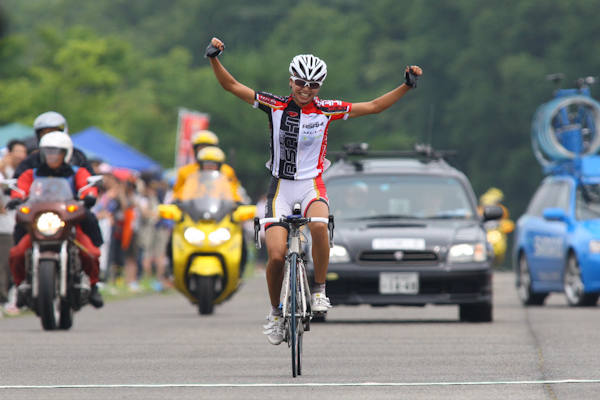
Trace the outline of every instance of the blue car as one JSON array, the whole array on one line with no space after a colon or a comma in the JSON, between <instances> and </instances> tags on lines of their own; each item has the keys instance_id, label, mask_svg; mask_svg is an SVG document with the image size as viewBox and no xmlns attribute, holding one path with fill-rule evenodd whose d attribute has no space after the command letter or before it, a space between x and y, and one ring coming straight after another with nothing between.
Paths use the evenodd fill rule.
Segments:
<instances>
[{"instance_id":1,"label":"blue car","mask_svg":"<svg viewBox=\"0 0 600 400\"><path fill-rule=\"evenodd\" d=\"M570 173L551 175L545 178L534 195L525 213L518 219L515 234L514 261L518 294L523 305L542 305L549 294L553 292L564 292L570 306L593 306L597 303L600 293L600 157L595 156L581 159L580 173Z\"/></svg>"}]
</instances>

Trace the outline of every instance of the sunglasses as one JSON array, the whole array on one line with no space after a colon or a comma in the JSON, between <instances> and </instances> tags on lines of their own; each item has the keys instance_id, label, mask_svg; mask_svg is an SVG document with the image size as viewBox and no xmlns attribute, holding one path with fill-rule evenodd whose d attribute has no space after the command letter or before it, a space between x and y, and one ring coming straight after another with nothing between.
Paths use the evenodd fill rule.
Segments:
<instances>
[{"instance_id":1,"label":"sunglasses","mask_svg":"<svg viewBox=\"0 0 600 400\"><path fill-rule=\"evenodd\" d=\"M290 78L292 79L295 85L302 88L308 85L310 89L319 89L322 84L322 82L312 81L308 81L291 76Z\"/></svg>"}]
</instances>

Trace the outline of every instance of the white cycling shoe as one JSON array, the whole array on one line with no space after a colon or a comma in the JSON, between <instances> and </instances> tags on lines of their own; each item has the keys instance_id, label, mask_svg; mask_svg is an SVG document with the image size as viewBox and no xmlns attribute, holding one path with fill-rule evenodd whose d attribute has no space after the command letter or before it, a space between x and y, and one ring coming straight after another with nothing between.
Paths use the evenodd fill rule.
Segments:
<instances>
[{"instance_id":1,"label":"white cycling shoe","mask_svg":"<svg viewBox=\"0 0 600 400\"><path fill-rule=\"evenodd\" d=\"M272 314L267 315L268 324L263 326L266 330L262 332L267 335L269 342L274 345L279 345L284 340L283 321L283 316L276 316Z\"/></svg>"},{"instance_id":2,"label":"white cycling shoe","mask_svg":"<svg viewBox=\"0 0 600 400\"><path fill-rule=\"evenodd\" d=\"M326 294L320 293L313 293L311 296L311 308L312 312L321 313L326 313L328 308L332 308L329 298L324 295Z\"/></svg>"}]
</instances>

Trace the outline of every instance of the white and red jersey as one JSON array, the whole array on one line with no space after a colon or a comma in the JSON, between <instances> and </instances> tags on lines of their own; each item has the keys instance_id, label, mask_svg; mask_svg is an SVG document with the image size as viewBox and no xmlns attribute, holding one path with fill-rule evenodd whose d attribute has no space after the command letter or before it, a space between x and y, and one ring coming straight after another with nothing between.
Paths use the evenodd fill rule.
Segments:
<instances>
[{"instance_id":1,"label":"white and red jersey","mask_svg":"<svg viewBox=\"0 0 600 400\"><path fill-rule=\"evenodd\" d=\"M270 146L271 150L270 159L266 165L271 171L272 175L277 178L296 180L311 179L321 175L324 170L329 166L330 162L325 159L327 147L327 134L330 121L347 118L353 104L337 100L321 100L317 98L301 109L290 96L283 97L263 92L255 92L255 98L254 107L263 110L269 117L269 123L271 138Z\"/></svg>"}]
</instances>

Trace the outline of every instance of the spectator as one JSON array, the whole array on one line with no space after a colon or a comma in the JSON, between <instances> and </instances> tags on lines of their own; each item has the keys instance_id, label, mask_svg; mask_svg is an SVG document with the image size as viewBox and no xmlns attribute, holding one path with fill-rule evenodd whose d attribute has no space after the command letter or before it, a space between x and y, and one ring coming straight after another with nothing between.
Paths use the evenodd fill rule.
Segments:
<instances>
[{"instance_id":1,"label":"spectator","mask_svg":"<svg viewBox=\"0 0 600 400\"><path fill-rule=\"evenodd\" d=\"M0 173L3 179L10 179L14 177L14 173L18 166L27 156L27 148L24 142L15 139L8 142L6 150L7 152L0 160Z\"/></svg>"},{"instance_id":2,"label":"spectator","mask_svg":"<svg viewBox=\"0 0 600 400\"><path fill-rule=\"evenodd\" d=\"M145 186L143 195L139 197L140 228L138 234L138 242L142 258L142 266L145 279L152 278L153 274L153 265L156 270L155 282L153 284L154 291L162 291L165 287L171 287L170 283L166 279L166 248L170 235L170 229L168 225L164 224L160 218L158 210L158 206L160 202L157 191L158 185L158 181L151 181Z\"/></svg>"},{"instance_id":3,"label":"spectator","mask_svg":"<svg viewBox=\"0 0 600 400\"><path fill-rule=\"evenodd\" d=\"M137 261L137 255L138 249L136 237L138 218L138 211L137 206L138 198L136 194L136 179L133 175L119 181L114 200L113 213L114 223L112 229L110 252L110 262L115 276L120 275L119 271L123 270L123 277L130 290L137 293L141 290L137 279L138 274Z\"/></svg>"},{"instance_id":4,"label":"spectator","mask_svg":"<svg viewBox=\"0 0 600 400\"><path fill-rule=\"evenodd\" d=\"M92 211L97 217L104 243L100 247L101 252L100 261L100 274L102 282L111 281L115 278L111 273L109 258L110 258L110 247L112 232L114 221L113 213L118 203L114 199L118 196L119 184L115 177L112 175L110 166L107 164L101 164L98 172L103 175L102 185L99 189L99 193L98 200Z\"/></svg>"},{"instance_id":5,"label":"spectator","mask_svg":"<svg viewBox=\"0 0 600 400\"><path fill-rule=\"evenodd\" d=\"M9 300L9 290L12 285L12 280L7 255L14 244L12 235L15 224L15 210L5 210L4 206L11 198L2 191L0 194L0 305L3 305L3 312L10 315L14 315L19 313L19 309L15 306L15 299ZM7 145L6 153L0 161L0 180L12 178L17 167L27 156L27 150L24 142L17 140L11 140Z\"/></svg>"}]
</instances>

